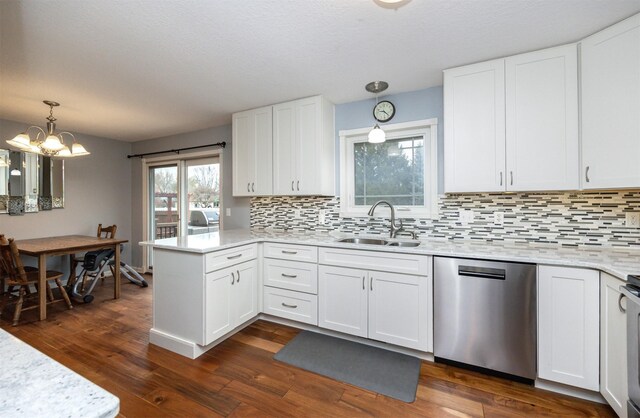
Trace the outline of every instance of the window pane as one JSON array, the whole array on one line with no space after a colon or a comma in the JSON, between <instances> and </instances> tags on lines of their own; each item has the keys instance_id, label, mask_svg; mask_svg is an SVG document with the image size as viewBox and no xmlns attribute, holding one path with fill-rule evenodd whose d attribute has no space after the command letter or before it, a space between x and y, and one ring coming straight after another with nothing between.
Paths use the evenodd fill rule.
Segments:
<instances>
[{"instance_id":1,"label":"window pane","mask_svg":"<svg viewBox=\"0 0 640 418\"><path fill-rule=\"evenodd\" d=\"M367 142L354 144L354 182L355 188L354 205L371 205L379 200L386 200L395 205L412 206L424 206L424 142L422 137L410 137L389 140L381 144L371 144Z\"/></svg>"}]
</instances>

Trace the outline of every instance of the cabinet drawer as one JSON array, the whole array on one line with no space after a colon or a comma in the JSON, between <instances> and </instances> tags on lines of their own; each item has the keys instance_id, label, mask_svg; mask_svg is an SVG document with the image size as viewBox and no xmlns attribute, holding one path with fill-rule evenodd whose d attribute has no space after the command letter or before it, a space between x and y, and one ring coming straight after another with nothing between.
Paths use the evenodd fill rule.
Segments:
<instances>
[{"instance_id":1,"label":"cabinet drawer","mask_svg":"<svg viewBox=\"0 0 640 418\"><path fill-rule=\"evenodd\" d=\"M313 246L286 244L272 243L264 243L264 257L277 258L295 261L313 262L317 262L318 256L317 247Z\"/></svg>"},{"instance_id":2,"label":"cabinet drawer","mask_svg":"<svg viewBox=\"0 0 640 418\"><path fill-rule=\"evenodd\" d=\"M432 256L372 251L352 250L336 248L319 248L319 263L321 264L370 270L385 271L391 272L424 276L432 276Z\"/></svg>"},{"instance_id":3,"label":"cabinet drawer","mask_svg":"<svg viewBox=\"0 0 640 418\"><path fill-rule=\"evenodd\" d=\"M264 258L264 285L308 293L317 294L317 264L285 260Z\"/></svg>"},{"instance_id":4,"label":"cabinet drawer","mask_svg":"<svg viewBox=\"0 0 640 418\"><path fill-rule=\"evenodd\" d=\"M246 245L205 254L205 272L209 272L247 261L257 258L257 244Z\"/></svg>"},{"instance_id":5,"label":"cabinet drawer","mask_svg":"<svg viewBox=\"0 0 640 418\"><path fill-rule=\"evenodd\" d=\"M317 296L304 293L286 290L265 286L264 289L264 313L301 322L315 325L319 324L317 314L318 310L317 301Z\"/></svg>"}]
</instances>

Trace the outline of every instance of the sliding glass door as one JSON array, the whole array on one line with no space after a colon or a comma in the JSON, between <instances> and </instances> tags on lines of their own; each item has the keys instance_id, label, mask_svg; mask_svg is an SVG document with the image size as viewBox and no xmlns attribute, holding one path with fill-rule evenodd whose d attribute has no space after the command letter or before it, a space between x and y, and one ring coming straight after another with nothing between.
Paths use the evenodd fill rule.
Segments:
<instances>
[{"instance_id":1,"label":"sliding glass door","mask_svg":"<svg viewBox=\"0 0 640 418\"><path fill-rule=\"evenodd\" d=\"M152 240L207 233L218 231L220 226L221 194L220 161L218 156L211 156L206 158L177 159L146 163L148 173L147 178L147 239ZM148 251L146 264L149 269L153 267L152 252Z\"/></svg>"}]
</instances>

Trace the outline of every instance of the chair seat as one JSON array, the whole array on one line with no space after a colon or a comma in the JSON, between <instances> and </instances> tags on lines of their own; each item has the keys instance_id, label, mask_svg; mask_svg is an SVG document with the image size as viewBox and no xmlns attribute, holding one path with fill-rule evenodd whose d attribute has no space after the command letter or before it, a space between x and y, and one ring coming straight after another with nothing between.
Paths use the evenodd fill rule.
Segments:
<instances>
[{"instance_id":1,"label":"chair seat","mask_svg":"<svg viewBox=\"0 0 640 418\"><path fill-rule=\"evenodd\" d=\"M17 281L9 279L7 281L7 285L12 286L22 285L29 284L37 284L39 279L39 271L36 269L25 271L27 280L26 282ZM61 272L50 270L46 270L46 279L47 281L61 278L64 274Z\"/></svg>"}]
</instances>

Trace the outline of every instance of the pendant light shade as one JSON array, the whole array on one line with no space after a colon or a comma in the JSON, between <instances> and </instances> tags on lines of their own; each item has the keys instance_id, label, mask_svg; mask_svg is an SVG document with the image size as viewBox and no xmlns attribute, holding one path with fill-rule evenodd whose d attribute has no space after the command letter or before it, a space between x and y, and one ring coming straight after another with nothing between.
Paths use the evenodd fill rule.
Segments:
<instances>
[{"instance_id":1,"label":"pendant light shade","mask_svg":"<svg viewBox=\"0 0 640 418\"><path fill-rule=\"evenodd\" d=\"M76 156L89 155L90 153L80 143L74 142L72 145L71 152L72 156Z\"/></svg>"},{"instance_id":2,"label":"pendant light shade","mask_svg":"<svg viewBox=\"0 0 640 418\"><path fill-rule=\"evenodd\" d=\"M25 133L20 133L15 137L11 140L7 140L6 142L11 145L17 148L24 150L31 150L30 144L30 140L29 136Z\"/></svg>"},{"instance_id":3,"label":"pendant light shade","mask_svg":"<svg viewBox=\"0 0 640 418\"><path fill-rule=\"evenodd\" d=\"M50 153L60 151L65 147L57 136L53 135L48 135L45 140L41 145L40 143L40 148L42 148L45 153L48 152Z\"/></svg>"},{"instance_id":4,"label":"pendant light shade","mask_svg":"<svg viewBox=\"0 0 640 418\"><path fill-rule=\"evenodd\" d=\"M376 124L373 129L369 132L368 137L368 142L371 143L381 143L385 142L386 138L386 135L384 131L380 128L378 124Z\"/></svg>"}]
</instances>

